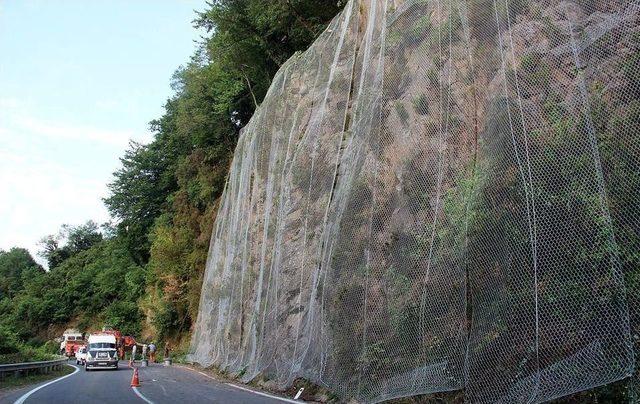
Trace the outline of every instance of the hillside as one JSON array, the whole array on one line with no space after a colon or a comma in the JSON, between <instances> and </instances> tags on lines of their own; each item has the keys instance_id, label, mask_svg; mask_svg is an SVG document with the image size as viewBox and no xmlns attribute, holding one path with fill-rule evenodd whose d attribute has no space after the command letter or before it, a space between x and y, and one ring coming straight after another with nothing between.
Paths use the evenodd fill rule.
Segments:
<instances>
[{"instance_id":1,"label":"hillside","mask_svg":"<svg viewBox=\"0 0 640 404\"><path fill-rule=\"evenodd\" d=\"M214 226L190 358L206 366L214 365L243 379L268 378L283 387L302 377L338 393L340 397L369 401L460 389L471 402L541 402L630 377L634 368L633 344L638 334L639 221L634 196L639 188L638 9L632 2L595 1L490 2L353 0L305 52L295 55L279 69L262 104L241 133Z\"/></svg>"},{"instance_id":2,"label":"hillside","mask_svg":"<svg viewBox=\"0 0 640 404\"><path fill-rule=\"evenodd\" d=\"M344 5L339 1L291 0L286 1L256 0L224 0L212 3L193 15L193 25L204 32L195 53L170 79L174 94L164 105L164 114L149 124L155 140L146 145L131 143L109 185L110 195L105 201L113 221L102 226L90 221L80 226L64 226L55 234L42 236L41 253L48 266L47 273L25 249L17 248L0 252L0 346L12 352L24 345L39 346L71 327L87 330L98 329L107 323L146 341L171 341L171 346L186 349L197 310L212 224L239 132L263 98L276 71L296 51L306 49Z\"/></svg>"}]
</instances>

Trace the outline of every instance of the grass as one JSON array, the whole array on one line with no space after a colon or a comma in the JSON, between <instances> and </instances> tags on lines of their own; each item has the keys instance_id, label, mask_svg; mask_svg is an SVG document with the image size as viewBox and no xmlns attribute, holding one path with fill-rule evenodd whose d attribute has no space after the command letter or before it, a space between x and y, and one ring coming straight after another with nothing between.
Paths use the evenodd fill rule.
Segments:
<instances>
[{"instance_id":1,"label":"grass","mask_svg":"<svg viewBox=\"0 0 640 404\"><path fill-rule=\"evenodd\" d=\"M46 374L40 374L34 373L17 378L13 376L5 376L4 379L0 380L0 396L4 393L21 387L60 377L71 373L74 369L70 366L63 366L61 370L56 370Z\"/></svg>"}]
</instances>

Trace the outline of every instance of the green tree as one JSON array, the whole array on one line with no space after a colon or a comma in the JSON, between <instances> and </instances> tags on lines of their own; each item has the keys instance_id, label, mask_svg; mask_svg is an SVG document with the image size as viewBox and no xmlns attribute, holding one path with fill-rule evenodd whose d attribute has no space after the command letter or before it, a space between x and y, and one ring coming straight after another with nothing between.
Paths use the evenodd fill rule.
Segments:
<instances>
[{"instance_id":1,"label":"green tree","mask_svg":"<svg viewBox=\"0 0 640 404\"><path fill-rule=\"evenodd\" d=\"M166 336L175 336L188 331L196 314L209 241L218 199L222 193L229 166L241 128L247 123L267 92L272 78L283 63L297 51L305 50L344 5L345 1L279 0L222 0L209 3L204 11L197 13L194 25L207 32L198 49L187 64L179 68L172 77L171 86L175 93L165 104L165 113L149 124L155 139L147 145L132 143L121 161L122 165L109 185L110 194L105 203L118 223L117 234L137 264L145 266L148 289L142 306L145 315L156 331Z\"/></svg>"},{"instance_id":2,"label":"green tree","mask_svg":"<svg viewBox=\"0 0 640 404\"><path fill-rule=\"evenodd\" d=\"M63 225L58 233L54 235L48 235L41 239L39 244L41 249L38 255L47 260L49 269L53 269L67 259L77 254L90 248L102 240L103 236L99 229L98 225L92 221L88 221L80 226Z\"/></svg>"},{"instance_id":3,"label":"green tree","mask_svg":"<svg viewBox=\"0 0 640 404\"><path fill-rule=\"evenodd\" d=\"M29 277L41 275L45 272L40 265L38 265L27 250L22 248L13 248L7 252L0 250L0 301L4 298L12 298L24 288L24 279Z\"/></svg>"}]
</instances>

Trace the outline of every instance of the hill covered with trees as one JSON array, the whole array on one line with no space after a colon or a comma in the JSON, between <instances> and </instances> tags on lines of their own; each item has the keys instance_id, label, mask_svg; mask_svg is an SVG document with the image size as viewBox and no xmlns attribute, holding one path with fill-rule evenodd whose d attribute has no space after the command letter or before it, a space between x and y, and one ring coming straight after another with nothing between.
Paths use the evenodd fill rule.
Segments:
<instances>
[{"instance_id":1,"label":"hill covered with trees","mask_svg":"<svg viewBox=\"0 0 640 404\"><path fill-rule=\"evenodd\" d=\"M102 229L92 222L76 227L64 226L58 234L44 237L41 244L43 257L48 263L48 272L39 266L25 249L17 248L0 252L0 331L7 336L7 352L16 350L14 344L40 345L71 325L84 329L110 324L132 334L141 334L147 338L180 340L188 335L195 317L212 226L239 132L263 98L276 71L295 52L306 49L344 5L342 1L288 0L224 0L208 3L204 10L194 12L194 26L205 32L194 55L170 77L174 95L164 103L165 113L149 124L155 140L148 144L131 143L109 185L110 195L105 202L116 224Z\"/></svg>"}]
</instances>

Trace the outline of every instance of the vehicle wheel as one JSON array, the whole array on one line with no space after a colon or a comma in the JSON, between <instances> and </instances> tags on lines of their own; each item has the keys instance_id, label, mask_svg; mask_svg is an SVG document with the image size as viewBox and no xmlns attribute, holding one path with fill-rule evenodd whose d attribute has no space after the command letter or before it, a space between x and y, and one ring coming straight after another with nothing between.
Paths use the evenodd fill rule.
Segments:
<instances>
[{"instance_id":1,"label":"vehicle wheel","mask_svg":"<svg viewBox=\"0 0 640 404\"><path fill-rule=\"evenodd\" d=\"M88 372L88 370L89 370L87 365L86 364L85 362L84 369L84 370Z\"/></svg>"}]
</instances>

